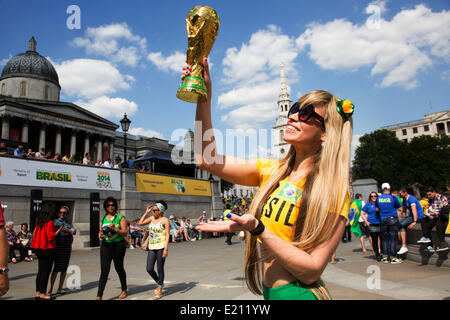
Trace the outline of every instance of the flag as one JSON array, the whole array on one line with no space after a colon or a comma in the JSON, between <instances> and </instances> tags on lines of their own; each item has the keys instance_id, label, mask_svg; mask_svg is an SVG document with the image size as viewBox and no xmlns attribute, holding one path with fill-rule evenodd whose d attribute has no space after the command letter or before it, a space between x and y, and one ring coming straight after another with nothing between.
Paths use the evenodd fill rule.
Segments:
<instances>
[{"instance_id":1,"label":"flag","mask_svg":"<svg viewBox=\"0 0 450 320\"><path fill-rule=\"evenodd\" d=\"M349 217L350 229L356 237L360 237L362 236L362 232L361 232L358 220L359 220L362 205L361 200L359 200L355 199L352 203L350 207Z\"/></svg>"}]
</instances>

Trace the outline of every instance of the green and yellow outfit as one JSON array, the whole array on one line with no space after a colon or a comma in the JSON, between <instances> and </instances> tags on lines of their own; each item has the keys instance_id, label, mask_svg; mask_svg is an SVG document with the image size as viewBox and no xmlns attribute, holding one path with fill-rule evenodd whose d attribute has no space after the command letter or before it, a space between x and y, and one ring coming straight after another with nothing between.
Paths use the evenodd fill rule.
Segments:
<instances>
[{"instance_id":1,"label":"green and yellow outfit","mask_svg":"<svg viewBox=\"0 0 450 320\"><path fill-rule=\"evenodd\" d=\"M109 274L112 260L114 263L115 269L119 276L121 284L122 291L127 291L126 273L124 267L124 259L127 245L126 245L124 237L116 233L114 235L108 236L104 234L104 238L101 242L100 251L100 256L101 272L97 296L102 297L103 293ZM121 229L120 222L122 218L125 218L123 214L116 213L112 220L108 220L107 215L102 218L101 225L102 229L112 223L116 229Z\"/></svg>"},{"instance_id":2,"label":"green and yellow outfit","mask_svg":"<svg viewBox=\"0 0 450 320\"><path fill-rule=\"evenodd\" d=\"M302 194L306 182L306 178L293 182L289 182L287 177L278 183L279 185L269 197L262 208L261 219L266 228L282 239L288 242L293 242L295 231L294 230L299 212ZM266 287L263 282L263 291L264 299L269 300L316 300L316 297L309 288L299 280L297 280L279 287L271 288ZM263 186L268 180L278 167L279 161L266 159L258 159L257 162L259 178L259 187ZM350 203L350 198L347 193L340 215L348 219L348 215ZM319 278L319 283L322 283Z\"/></svg>"}]
</instances>

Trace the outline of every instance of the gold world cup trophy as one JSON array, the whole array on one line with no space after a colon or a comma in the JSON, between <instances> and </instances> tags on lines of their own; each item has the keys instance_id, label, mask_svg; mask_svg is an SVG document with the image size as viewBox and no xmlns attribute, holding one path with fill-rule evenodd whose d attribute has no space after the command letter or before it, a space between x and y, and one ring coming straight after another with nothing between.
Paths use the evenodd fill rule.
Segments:
<instances>
[{"instance_id":1,"label":"gold world cup trophy","mask_svg":"<svg viewBox=\"0 0 450 320\"><path fill-rule=\"evenodd\" d=\"M191 66L191 72L190 76L185 77L177 92L176 96L180 99L187 102L195 103L207 100L207 92L204 80L202 77L203 66L202 61L204 56L208 56L210 51L217 36L220 24L219 18L216 12L213 8L206 6L197 6L189 11L186 20L186 24L188 36L188 45L186 62Z\"/></svg>"}]
</instances>

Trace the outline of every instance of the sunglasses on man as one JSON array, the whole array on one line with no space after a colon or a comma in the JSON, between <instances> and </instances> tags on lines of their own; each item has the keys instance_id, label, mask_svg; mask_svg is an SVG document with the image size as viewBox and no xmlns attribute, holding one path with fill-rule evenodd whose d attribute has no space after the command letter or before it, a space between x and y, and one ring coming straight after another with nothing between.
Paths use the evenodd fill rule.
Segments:
<instances>
[{"instance_id":1,"label":"sunglasses on man","mask_svg":"<svg viewBox=\"0 0 450 320\"><path fill-rule=\"evenodd\" d=\"M315 110L315 109L314 105L310 104L307 105L301 108L300 109L300 104L297 102L293 104L288 113L288 117L293 114L298 113L298 117L299 121L306 122L313 118L320 122L322 129L325 129L325 121L323 117L318 114Z\"/></svg>"}]
</instances>

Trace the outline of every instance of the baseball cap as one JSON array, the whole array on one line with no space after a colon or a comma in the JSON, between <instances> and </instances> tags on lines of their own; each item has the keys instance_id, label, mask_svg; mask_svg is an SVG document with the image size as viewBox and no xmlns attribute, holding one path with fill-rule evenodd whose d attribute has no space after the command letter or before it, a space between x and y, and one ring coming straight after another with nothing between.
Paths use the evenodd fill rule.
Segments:
<instances>
[{"instance_id":1,"label":"baseball cap","mask_svg":"<svg viewBox=\"0 0 450 320\"><path fill-rule=\"evenodd\" d=\"M206 211L202 211L202 213L206 213Z\"/></svg>"},{"instance_id":2,"label":"baseball cap","mask_svg":"<svg viewBox=\"0 0 450 320\"><path fill-rule=\"evenodd\" d=\"M174 216L172 215L170 215L169 219L174 219Z\"/></svg>"},{"instance_id":3,"label":"baseball cap","mask_svg":"<svg viewBox=\"0 0 450 320\"><path fill-rule=\"evenodd\" d=\"M390 190L391 189L390 184L386 182L387 183L383 183L381 187L381 189L389 189Z\"/></svg>"}]
</instances>

